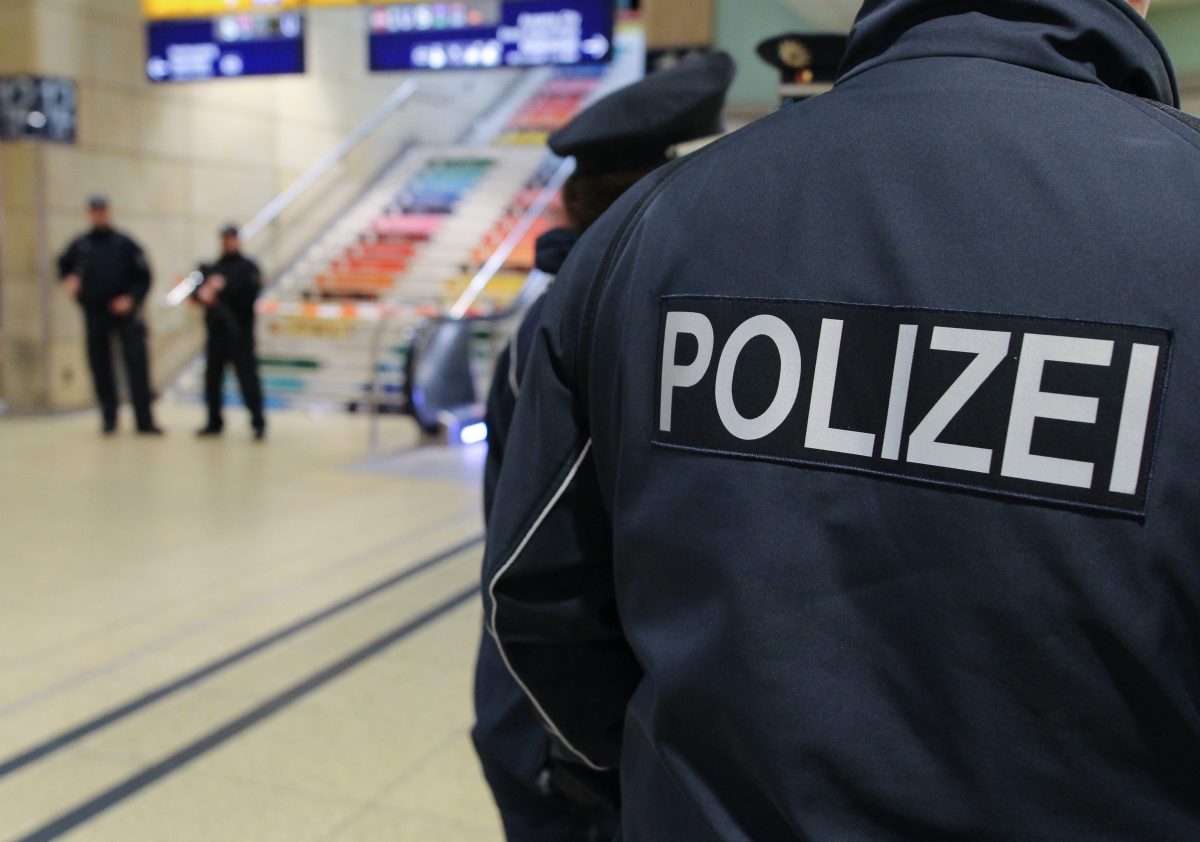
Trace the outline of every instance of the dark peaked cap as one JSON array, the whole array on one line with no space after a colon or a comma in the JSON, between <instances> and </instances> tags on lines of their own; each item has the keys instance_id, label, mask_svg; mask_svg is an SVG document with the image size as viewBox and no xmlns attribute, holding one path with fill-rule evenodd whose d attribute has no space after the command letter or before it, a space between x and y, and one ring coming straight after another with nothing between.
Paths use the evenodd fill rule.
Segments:
<instances>
[{"instance_id":1,"label":"dark peaked cap","mask_svg":"<svg viewBox=\"0 0 1200 842\"><path fill-rule=\"evenodd\" d=\"M580 174L595 175L637 169L667 162L667 151L675 145L723 133L722 115L727 94L737 70L733 59L723 51L685 59L675 67L653 74L596 102L548 139L550 148L561 157L576 157Z\"/></svg>"},{"instance_id":2,"label":"dark peaked cap","mask_svg":"<svg viewBox=\"0 0 1200 842\"><path fill-rule=\"evenodd\" d=\"M828 83L835 81L847 47L847 35L829 34L805 34L796 33L777 36L758 44L757 52L766 63L779 70L784 84L791 84L799 82Z\"/></svg>"}]
</instances>

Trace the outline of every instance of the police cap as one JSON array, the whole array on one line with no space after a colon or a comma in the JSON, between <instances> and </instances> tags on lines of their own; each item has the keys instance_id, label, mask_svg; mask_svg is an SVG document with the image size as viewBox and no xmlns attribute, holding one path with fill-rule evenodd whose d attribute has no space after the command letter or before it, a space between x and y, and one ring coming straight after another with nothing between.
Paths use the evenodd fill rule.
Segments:
<instances>
[{"instance_id":1,"label":"police cap","mask_svg":"<svg viewBox=\"0 0 1200 842\"><path fill-rule=\"evenodd\" d=\"M226 223L220 230L220 236L225 237L238 236L240 233L240 229L238 225L234 223Z\"/></svg>"},{"instance_id":2,"label":"police cap","mask_svg":"<svg viewBox=\"0 0 1200 842\"><path fill-rule=\"evenodd\" d=\"M109 208L109 201L106 195L95 194L97 195L90 196L87 201L87 206L89 210L105 210Z\"/></svg>"},{"instance_id":3,"label":"police cap","mask_svg":"<svg viewBox=\"0 0 1200 842\"><path fill-rule=\"evenodd\" d=\"M758 55L768 64L780 71L782 84L830 84L835 81L847 46L847 36L836 34L797 34L793 33L776 36L760 43L757 48Z\"/></svg>"},{"instance_id":4,"label":"police cap","mask_svg":"<svg viewBox=\"0 0 1200 842\"><path fill-rule=\"evenodd\" d=\"M721 133L723 128L722 114L727 94L736 72L735 62L726 52L713 53L687 58L675 67L655 73L596 102L548 139L550 147L560 157L575 157L581 174L594 175L638 169L665 163L668 151L676 145Z\"/></svg>"}]
</instances>

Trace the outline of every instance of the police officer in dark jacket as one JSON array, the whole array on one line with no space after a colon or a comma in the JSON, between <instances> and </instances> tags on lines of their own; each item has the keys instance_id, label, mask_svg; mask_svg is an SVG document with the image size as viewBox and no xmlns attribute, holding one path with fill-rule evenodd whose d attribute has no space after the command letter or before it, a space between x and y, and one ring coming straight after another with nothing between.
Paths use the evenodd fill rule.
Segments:
<instances>
[{"instance_id":1,"label":"police officer in dark jacket","mask_svg":"<svg viewBox=\"0 0 1200 842\"><path fill-rule=\"evenodd\" d=\"M533 339L545 302L544 295L535 300L522 315L520 322L509 343L498 356L486 406L486 422L488 430L488 449L484 479L484 502L485 514L490 513L504 458L505 449L516 403ZM549 230L537 240L535 252L535 269L547 275L556 276L582 234L570 226Z\"/></svg>"},{"instance_id":2,"label":"police officer in dark jacket","mask_svg":"<svg viewBox=\"0 0 1200 842\"><path fill-rule=\"evenodd\" d=\"M102 430L107 435L116 431L118 399L112 359L111 341L113 334L118 338L126 365L131 400L135 413L138 433L145 435L162 435L152 416L146 328L140 312L151 285L151 272L143 250L134 240L112 227L109 202L104 196L94 196L87 202L92 229L74 240L58 258L58 271L64 287L79 303L84 312L87 352L95 390L102 414Z\"/></svg>"},{"instance_id":3,"label":"police officer in dark jacket","mask_svg":"<svg viewBox=\"0 0 1200 842\"><path fill-rule=\"evenodd\" d=\"M869 0L858 18L836 89L771 116L661 172L625 197L577 246L550 294L524 380L488 535L489 621L506 659L557 734L593 767L621 769L624 840L1200 840L1200 447L1200 298L1195 220L1200 213L1200 123L1180 113L1172 67L1158 39L1127 0Z\"/></svg>"},{"instance_id":4,"label":"police officer in dark jacket","mask_svg":"<svg viewBox=\"0 0 1200 842\"><path fill-rule=\"evenodd\" d=\"M197 435L201 437L217 437L223 433L223 384L226 367L233 363L245 406L249 409L255 439L261 441L266 433L264 402L256 354L255 327L255 303L262 289L261 271L256 263L242 254L239 228L231 223L220 231L222 255L215 264L200 267L205 280L195 292L195 300L206 309L205 318L207 331L205 393L209 419Z\"/></svg>"},{"instance_id":5,"label":"police officer in dark jacket","mask_svg":"<svg viewBox=\"0 0 1200 842\"><path fill-rule=\"evenodd\" d=\"M537 243L537 269L551 275L558 273L580 236L624 193L648 173L667 163L670 149L718 134L723 130L722 111L735 72L731 57L717 52L654 75L596 103L549 139L550 148L559 156L576 158L576 171L564 187L564 204L572 227L547 232ZM510 842L581 842L611 839L616 827L619 782L614 774L589 769L565 744L553 738L507 668L493 640L485 634L477 664L475 691L477 722L472 734L487 778L495 796ZM495 486L505 460L507 433L545 297L533 303L508 348L500 355L488 402L489 451L485 477L485 511L492 509Z\"/></svg>"}]
</instances>

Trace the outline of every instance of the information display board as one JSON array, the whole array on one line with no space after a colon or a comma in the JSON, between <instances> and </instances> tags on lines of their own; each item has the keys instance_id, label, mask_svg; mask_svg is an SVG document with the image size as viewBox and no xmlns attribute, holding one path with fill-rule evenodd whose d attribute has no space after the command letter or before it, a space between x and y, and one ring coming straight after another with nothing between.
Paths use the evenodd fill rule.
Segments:
<instances>
[{"instance_id":1,"label":"information display board","mask_svg":"<svg viewBox=\"0 0 1200 842\"><path fill-rule=\"evenodd\" d=\"M147 77L155 83L237 78L246 76L303 73L305 68L304 17L297 11L269 14L233 14L203 19L163 20L149 23L147 29L148 50Z\"/></svg>"},{"instance_id":2,"label":"information display board","mask_svg":"<svg viewBox=\"0 0 1200 842\"><path fill-rule=\"evenodd\" d=\"M371 70L439 70L598 64L611 59L615 16L614 0L453 0L449 2L406 2L372 8L369 15L369 49Z\"/></svg>"}]
</instances>

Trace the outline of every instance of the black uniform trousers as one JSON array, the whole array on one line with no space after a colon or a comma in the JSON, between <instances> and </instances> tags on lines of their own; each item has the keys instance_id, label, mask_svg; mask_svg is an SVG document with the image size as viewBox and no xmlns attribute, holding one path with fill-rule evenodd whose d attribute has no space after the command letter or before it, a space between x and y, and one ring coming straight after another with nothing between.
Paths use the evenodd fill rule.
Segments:
<instances>
[{"instance_id":1,"label":"black uniform trousers","mask_svg":"<svg viewBox=\"0 0 1200 842\"><path fill-rule=\"evenodd\" d=\"M234 367L245 406L249 410L255 429L265 429L264 400L258 368L254 337L254 323L238 320L236 330L220 321L212 320L208 322L208 338L206 348L206 365L205 392L208 411L208 427L216 429L223 428L223 408L224 400L223 383L226 366L231 363Z\"/></svg>"},{"instance_id":2,"label":"black uniform trousers","mask_svg":"<svg viewBox=\"0 0 1200 842\"><path fill-rule=\"evenodd\" d=\"M146 327L139 314L120 316L101 310L88 309L84 311L85 319L87 353L96 395L106 428L114 426L117 418L118 396L113 364L111 338L115 334L119 341L127 372L130 396L138 428L144 430L154 427L150 404L149 363Z\"/></svg>"}]
</instances>

